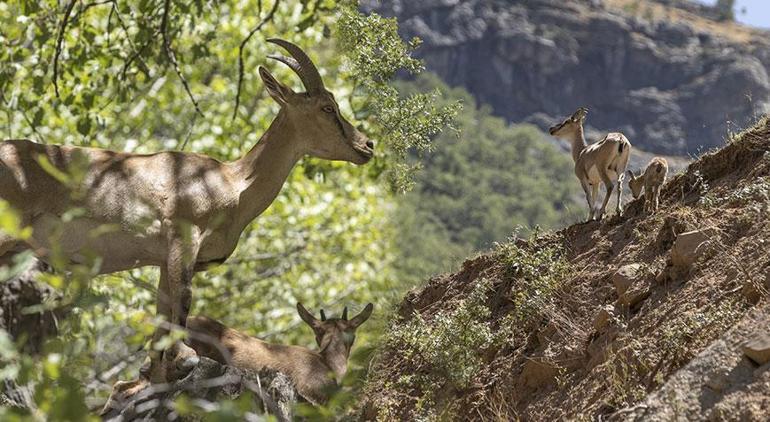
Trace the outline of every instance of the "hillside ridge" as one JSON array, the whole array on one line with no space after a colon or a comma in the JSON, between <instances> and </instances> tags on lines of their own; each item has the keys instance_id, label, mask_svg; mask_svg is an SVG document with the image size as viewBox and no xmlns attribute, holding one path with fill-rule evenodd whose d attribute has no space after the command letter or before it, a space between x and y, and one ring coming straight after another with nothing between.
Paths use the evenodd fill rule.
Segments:
<instances>
[{"instance_id":1,"label":"hillside ridge","mask_svg":"<svg viewBox=\"0 0 770 422\"><path fill-rule=\"evenodd\" d=\"M745 357L737 345L765 329L770 285L770 221L770 118L764 117L752 128L734 136L725 147L703 155L663 187L659 212L644 215L641 199L629 203L624 216L613 216L602 221L577 224L555 232L536 233L528 239L514 238L491 251L466 260L459 272L435 276L405 297L370 372L360 413L366 419L460 416L473 419L575 420L613 417L623 419L686 414L689 418L751 420L761 417L770 404L770 362L759 365ZM720 339L730 345L727 358L718 359L698 356L715 348ZM723 384L712 383L701 361L711 362L715 372L724 374ZM673 385L688 385L693 394L671 395ZM706 391L707 400L695 393Z\"/></svg>"}]
</instances>

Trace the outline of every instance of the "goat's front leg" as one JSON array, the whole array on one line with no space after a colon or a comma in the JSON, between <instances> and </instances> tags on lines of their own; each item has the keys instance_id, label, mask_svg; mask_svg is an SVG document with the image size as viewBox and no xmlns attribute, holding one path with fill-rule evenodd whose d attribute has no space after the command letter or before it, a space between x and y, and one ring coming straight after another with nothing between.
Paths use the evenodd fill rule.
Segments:
<instances>
[{"instance_id":1,"label":"goat's front leg","mask_svg":"<svg viewBox=\"0 0 770 422\"><path fill-rule=\"evenodd\" d=\"M200 240L196 228L190 228L188 233L182 233L176 227L168 236L168 254L166 262L161 268L161 275L158 292L158 313L164 317L168 326L162 326L156 329L153 339L153 345L169 332L170 328L185 328L192 298L191 291L192 278ZM152 352L151 356L150 369L144 375L154 383L170 381L181 378L194 368L198 362L198 357L194 350L181 341L177 341L168 349L161 352Z\"/></svg>"},{"instance_id":2,"label":"goat's front leg","mask_svg":"<svg viewBox=\"0 0 770 422\"><path fill-rule=\"evenodd\" d=\"M598 213L599 209L596 205L596 202L598 198L599 190L599 184L591 184L591 213L589 217L589 221L599 219L601 218Z\"/></svg>"},{"instance_id":3,"label":"goat's front leg","mask_svg":"<svg viewBox=\"0 0 770 422\"><path fill-rule=\"evenodd\" d=\"M658 205L656 187L650 187L649 192L645 191L645 211L651 214L655 212Z\"/></svg>"},{"instance_id":4,"label":"goat's front leg","mask_svg":"<svg viewBox=\"0 0 770 422\"><path fill-rule=\"evenodd\" d=\"M584 191L586 199L588 206L589 213L588 216L587 221L591 221L593 217L594 210L593 207L593 203L590 189L591 189L590 185L588 183L581 180L581 185Z\"/></svg>"},{"instance_id":5,"label":"goat's front leg","mask_svg":"<svg viewBox=\"0 0 770 422\"><path fill-rule=\"evenodd\" d=\"M622 216L623 212L622 203L623 183L624 177L623 173L621 173L618 178L617 183L618 183L617 200L616 213L620 216Z\"/></svg>"}]
</instances>

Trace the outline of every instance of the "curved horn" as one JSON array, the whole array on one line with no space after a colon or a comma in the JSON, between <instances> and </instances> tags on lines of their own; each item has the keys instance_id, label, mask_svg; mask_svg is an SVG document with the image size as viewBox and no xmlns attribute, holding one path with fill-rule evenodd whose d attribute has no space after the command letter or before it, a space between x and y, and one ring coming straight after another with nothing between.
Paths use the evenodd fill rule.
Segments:
<instances>
[{"instance_id":1,"label":"curved horn","mask_svg":"<svg viewBox=\"0 0 770 422\"><path fill-rule=\"evenodd\" d=\"M340 317L344 320L347 320L348 318L348 309L346 305L343 310L342 317Z\"/></svg>"},{"instance_id":2,"label":"curved horn","mask_svg":"<svg viewBox=\"0 0 770 422\"><path fill-rule=\"evenodd\" d=\"M316 67L304 51L296 45L290 42L281 39L271 38L266 41L279 45L286 50L293 58L277 55L269 55L268 57L281 62L285 64L293 70L300 78L308 93L318 93L324 91L324 85L320 75Z\"/></svg>"}]
</instances>

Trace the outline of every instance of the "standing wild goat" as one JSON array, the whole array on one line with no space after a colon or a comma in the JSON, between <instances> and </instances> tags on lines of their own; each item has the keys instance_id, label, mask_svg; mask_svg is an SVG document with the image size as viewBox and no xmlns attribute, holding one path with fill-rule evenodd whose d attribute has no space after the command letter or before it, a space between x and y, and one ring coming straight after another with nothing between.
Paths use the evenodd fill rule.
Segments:
<instances>
[{"instance_id":1,"label":"standing wild goat","mask_svg":"<svg viewBox=\"0 0 770 422\"><path fill-rule=\"evenodd\" d=\"M343 309L342 317L326 319L324 312L320 310L321 320L317 319L298 302L297 309L300 316L313 330L320 350L316 352L304 347L272 344L227 327L215 320L203 316L190 317L187 322L187 328L191 333L189 343L198 354L238 368L254 370L271 369L279 371L291 378L299 394L313 404L321 404L327 400L329 391L336 387L347 372L347 363L357 328L371 316L373 306L370 302L361 313L349 320L347 318L347 307Z\"/></svg>"},{"instance_id":2,"label":"standing wild goat","mask_svg":"<svg viewBox=\"0 0 770 422\"><path fill-rule=\"evenodd\" d=\"M640 176L634 176L633 172L629 170L628 173L630 178L629 185L633 196L636 200L640 195L643 188L644 190L644 211L650 213L657 210L659 202L660 187L665 183L668 171L668 165L666 159L661 157L654 157Z\"/></svg>"},{"instance_id":3,"label":"standing wild goat","mask_svg":"<svg viewBox=\"0 0 770 422\"><path fill-rule=\"evenodd\" d=\"M0 142L0 197L17 212L22 225L34 229L28 239L20 240L0 230L0 256L29 248L44 260L90 265L92 256L100 256L99 274L105 274L148 266L160 266L156 311L172 326L185 326L191 304L193 274L222 263L233 253L243 230L271 205L297 162L306 155L323 159L365 164L373 157L374 143L343 117L332 93L325 89L320 73L309 57L300 47L282 39L267 39L292 56L274 55L268 56L287 65L302 81L307 92L297 92L280 82L266 69L260 66L258 72L269 94L280 106L279 112L259 141L244 155L235 161L223 162L201 154L168 151L151 154L135 154L91 148L34 143L28 140L9 140ZM194 351L178 340L164 351L152 350L150 354L151 370L147 373L152 382L162 382L177 379L188 373L198 363ZM166 324L156 330L153 340L156 344L169 330ZM83 176L68 178L72 183L63 182L56 173L71 173Z\"/></svg>"},{"instance_id":4,"label":"standing wild goat","mask_svg":"<svg viewBox=\"0 0 770 422\"><path fill-rule=\"evenodd\" d=\"M616 212L620 215L622 211L621 201L623 176L629 159L631 144L623 134L615 132L607 134L603 139L591 145L587 145L584 136L583 123L588 112L588 108L582 107L561 123L550 128L549 132L552 136L571 141L572 154L575 165L575 173L579 180L584 191L589 208L588 220L601 220L616 183L618 187ZM607 191L601 208L595 208L600 181L604 184Z\"/></svg>"}]
</instances>

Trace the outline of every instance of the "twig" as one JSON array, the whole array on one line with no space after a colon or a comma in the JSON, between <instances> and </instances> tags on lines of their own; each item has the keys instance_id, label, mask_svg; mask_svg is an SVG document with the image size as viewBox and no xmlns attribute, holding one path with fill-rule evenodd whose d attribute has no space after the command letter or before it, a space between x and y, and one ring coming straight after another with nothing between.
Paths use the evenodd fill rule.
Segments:
<instances>
[{"instance_id":1,"label":"twig","mask_svg":"<svg viewBox=\"0 0 770 422\"><path fill-rule=\"evenodd\" d=\"M242 41L239 46L239 70L235 104L232 120L236 118L240 101L241 90L244 74L243 49L252 36L263 27L266 23L272 19L281 0L275 0L273 6L264 19L261 20L258 25L254 27ZM261 1L259 7L261 10Z\"/></svg>"},{"instance_id":2,"label":"twig","mask_svg":"<svg viewBox=\"0 0 770 422\"><path fill-rule=\"evenodd\" d=\"M61 54L62 44L65 30L69 20L70 15L75 5L78 0L71 0L64 12L64 14L57 38L56 43L55 53L53 67L53 80L56 98L59 98L58 77L58 68L59 58Z\"/></svg>"},{"instance_id":3,"label":"twig","mask_svg":"<svg viewBox=\"0 0 770 422\"><path fill-rule=\"evenodd\" d=\"M197 101L191 92L187 81L180 69L174 52L171 46L167 31L168 23L168 17L171 6L170 4L170 0L165 0L161 24L161 30L165 52L167 57L172 64L177 75L182 83L184 88L193 104L197 113L204 117L205 117L199 106Z\"/></svg>"},{"instance_id":4,"label":"twig","mask_svg":"<svg viewBox=\"0 0 770 422\"><path fill-rule=\"evenodd\" d=\"M112 5L108 16L107 27L107 45L109 49L111 46L111 27L112 29L111 21L113 16L115 12L116 7L114 2L112 2Z\"/></svg>"},{"instance_id":5,"label":"twig","mask_svg":"<svg viewBox=\"0 0 770 422\"><path fill-rule=\"evenodd\" d=\"M119 24L125 35L127 41L133 51L132 56L125 62L121 72L121 80L125 80L127 70L131 63L136 59L143 65L145 70L149 68L140 55L149 44L148 40L138 51L129 34L129 32L115 3L113 3L112 11L115 15ZM150 38L152 39L161 31L156 30Z\"/></svg>"},{"instance_id":6,"label":"twig","mask_svg":"<svg viewBox=\"0 0 770 422\"><path fill-rule=\"evenodd\" d=\"M191 123L187 134L180 149L180 151L184 151L191 137L198 115L199 114L193 114L193 119Z\"/></svg>"},{"instance_id":7,"label":"twig","mask_svg":"<svg viewBox=\"0 0 770 422\"><path fill-rule=\"evenodd\" d=\"M45 143L42 136L38 131L36 126L33 121L29 119L29 118L24 110L20 110L21 114L32 130L37 136L37 142L40 143Z\"/></svg>"}]
</instances>

